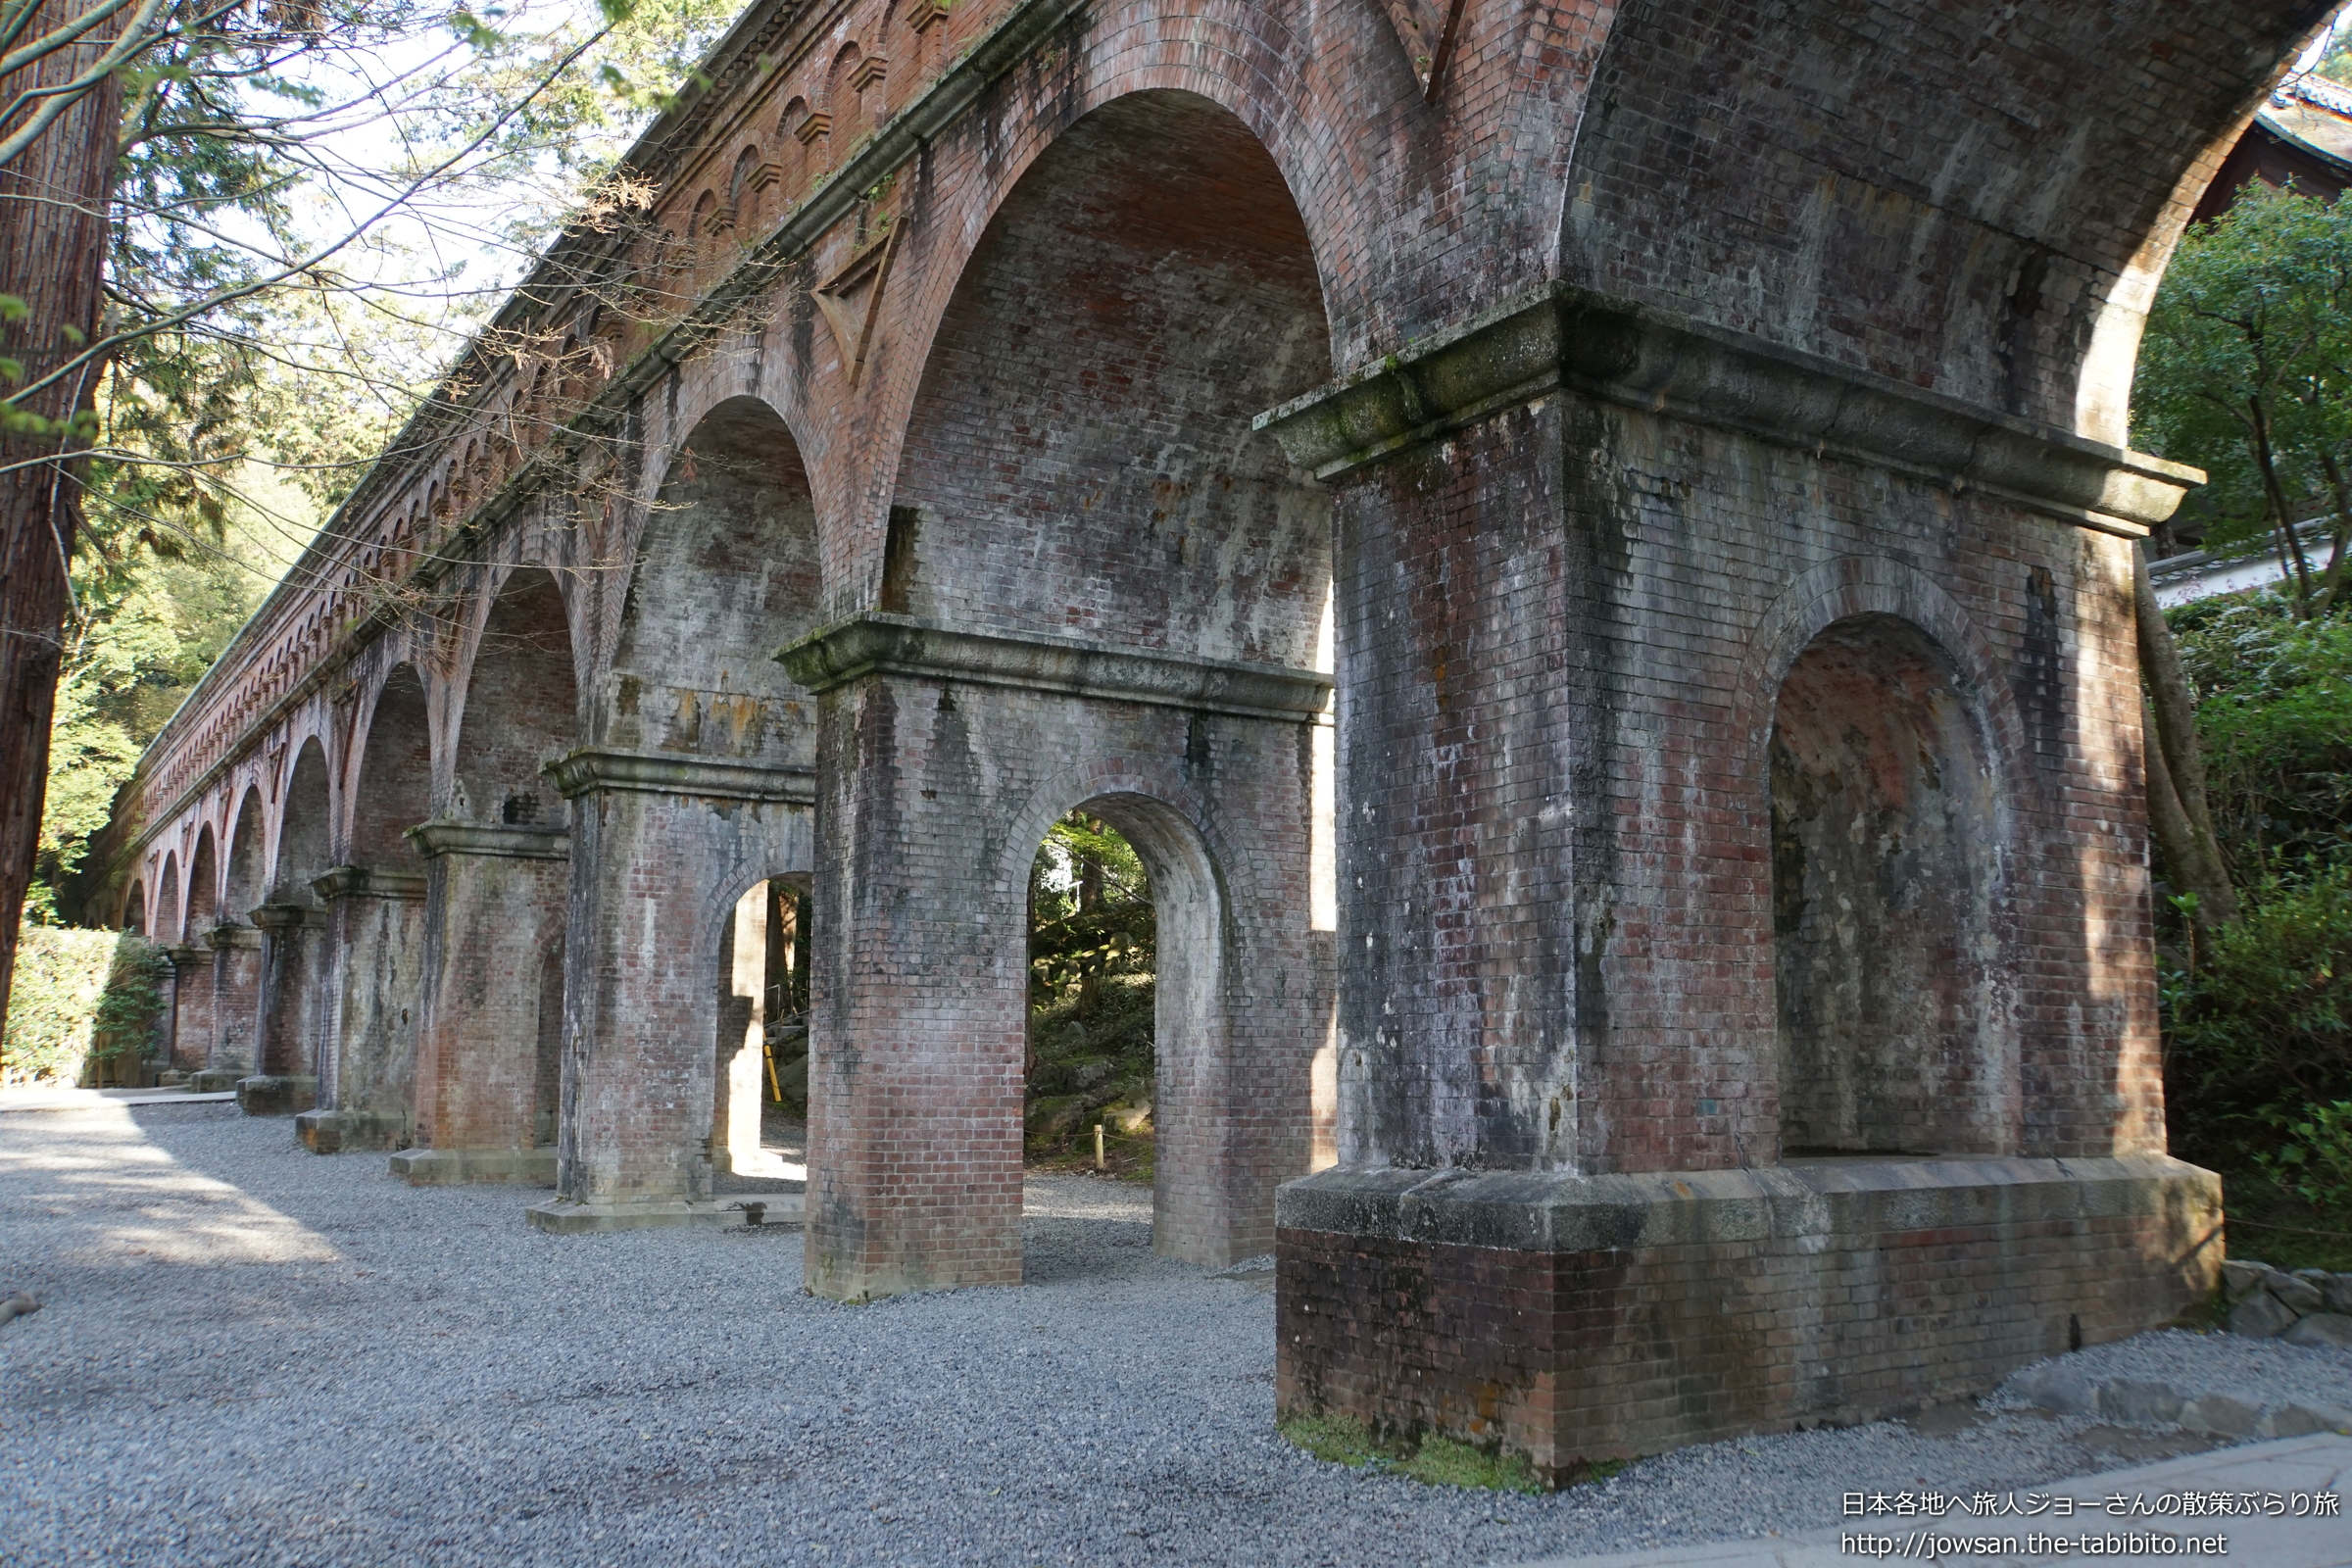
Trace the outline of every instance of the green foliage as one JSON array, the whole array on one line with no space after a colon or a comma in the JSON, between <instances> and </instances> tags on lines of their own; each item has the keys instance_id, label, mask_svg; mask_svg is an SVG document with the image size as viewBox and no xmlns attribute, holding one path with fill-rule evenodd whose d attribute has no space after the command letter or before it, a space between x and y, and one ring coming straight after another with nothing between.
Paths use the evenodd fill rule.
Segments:
<instances>
[{"instance_id":1,"label":"green foliage","mask_svg":"<svg viewBox=\"0 0 2352 1568\"><path fill-rule=\"evenodd\" d=\"M1083 1134L1090 1150L1093 1123L1106 1121L1131 1134L1148 1119L1154 1090L1154 1005L1155 921L1147 872L1132 847L1104 822L1074 812L1052 827L1032 866L1032 918L1027 1126L1031 1150L1041 1152L1065 1147Z\"/></svg>"},{"instance_id":2,"label":"green foliage","mask_svg":"<svg viewBox=\"0 0 2352 1568\"><path fill-rule=\"evenodd\" d=\"M2197 718L2216 828L2243 906L2239 921L2201 937L2186 920L2173 922L2161 954L2168 1114L2175 1151L2228 1174L2233 1212L2280 1226L2313 1225L2331 1130L2343 1126L2327 1108L2352 1097L2352 612L2299 618L2284 596L2263 592L2205 601L2168 613L2198 702ZM2283 1244L2268 1230L2251 1231L2274 1252Z\"/></svg>"},{"instance_id":3,"label":"green foliage","mask_svg":"<svg viewBox=\"0 0 2352 1568\"><path fill-rule=\"evenodd\" d=\"M2189 505L2206 519L2208 543L2224 548L2274 538L2294 556L2293 600L2298 614L2324 611L2334 599L2344 544L2352 535L2352 205L2333 204L2255 184L2223 217L2188 231L2170 264L2147 319L2132 398L2134 443L2208 470L2209 483ZM2309 558L2291 539L2292 524L2316 515L2333 518L2332 548Z\"/></svg>"},{"instance_id":4,"label":"green foliage","mask_svg":"<svg viewBox=\"0 0 2352 1568\"><path fill-rule=\"evenodd\" d=\"M2168 613L2198 705L2197 720L2218 839L2240 884L2315 859L2331 862L2352 847L2352 615L2300 620L2281 597L2265 593L2209 600Z\"/></svg>"},{"instance_id":5,"label":"green foliage","mask_svg":"<svg viewBox=\"0 0 2352 1568\"><path fill-rule=\"evenodd\" d=\"M27 918L46 925L74 912L73 880L82 867L89 841L108 821L118 790L133 771L140 754L266 595L276 570L296 545L268 513L239 505L226 514L219 546L192 547L164 559L147 550L128 554L119 568L93 553L77 559L74 575L78 615L70 626L52 726L47 789ZM266 472L255 477L254 489L267 494L271 482Z\"/></svg>"},{"instance_id":6,"label":"green foliage","mask_svg":"<svg viewBox=\"0 0 2352 1568\"><path fill-rule=\"evenodd\" d=\"M2337 864L2291 880L2274 877L2245 890L2241 919L2210 935L2186 963L2169 967L2164 999L2169 1022L2167 1080L2176 1137L2184 1154L2238 1168L2270 1142L2279 1117L2299 1114L2308 1106L2352 1093L2352 866Z\"/></svg>"},{"instance_id":7,"label":"green foliage","mask_svg":"<svg viewBox=\"0 0 2352 1568\"><path fill-rule=\"evenodd\" d=\"M155 1046L166 959L162 951L134 934L28 926L21 932L4 1042L0 1042L0 1081L78 1083L92 1063L146 1056Z\"/></svg>"},{"instance_id":8,"label":"green foliage","mask_svg":"<svg viewBox=\"0 0 2352 1568\"><path fill-rule=\"evenodd\" d=\"M1378 1437L1353 1416L1326 1415L1294 1415L1278 1422L1278 1431L1286 1440L1323 1461L1360 1469L1376 1469L1406 1476L1428 1485L1533 1494L1546 1490L1526 1459L1436 1435L1425 1435L1416 1442L1392 1442ZM1615 1474L1623 1465L1615 1463L1595 1468L1594 1475Z\"/></svg>"},{"instance_id":9,"label":"green foliage","mask_svg":"<svg viewBox=\"0 0 2352 1568\"><path fill-rule=\"evenodd\" d=\"M2279 1149L2257 1155L2257 1164L2276 1186L2296 1196L2315 1210L2330 1217L2352 1216L2352 1100L2314 1104L2300 1120L2279 1114L2274 1123L2288 1139Z\"/></svg>"}]
</instances>

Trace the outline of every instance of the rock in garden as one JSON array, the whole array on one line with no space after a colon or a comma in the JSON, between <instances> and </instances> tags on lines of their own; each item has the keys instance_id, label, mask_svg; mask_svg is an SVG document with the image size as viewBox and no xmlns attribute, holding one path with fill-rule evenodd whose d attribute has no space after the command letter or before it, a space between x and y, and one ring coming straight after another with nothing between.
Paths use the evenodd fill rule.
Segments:
<instances>
[{"instance_id":1,"label":"rock in garden","mask_svg":"<svg viewBox=\"0 0 2352 1568\"><path fill-rule=\"evenodd\" d=\"M2295 1323L2295 1314L2268 1291L2255 1291L2233 1307L2228 1319L2229 1332L2242 1336L2267 1338L2278 1335Z\"/></svg>"},{"instance_id":2,"label":"rock in garden","mask_svg":"<svg viewBox=\"0 0 2352 1568\"><path fill-rule=\"evenodd\" d=\"M2302 1346L2322 1346L2352 1350L2352 1315L2328 1312L2317 1312L2302 1317L2279 1337L2286 1343Z\"/></svg>"},{"instance_id":3,"label":"rock in garden","mask_svg":"<svg viewBox=\"0 0 2352 1568\"><path fill-rule=\"evenodd\" d=\"M2264 1281L2267 1292L2297 1315L2323 1310L2324 1298L2318 1287L2306 1279L2274 1270Z\"/></svg>"}]
</instances>

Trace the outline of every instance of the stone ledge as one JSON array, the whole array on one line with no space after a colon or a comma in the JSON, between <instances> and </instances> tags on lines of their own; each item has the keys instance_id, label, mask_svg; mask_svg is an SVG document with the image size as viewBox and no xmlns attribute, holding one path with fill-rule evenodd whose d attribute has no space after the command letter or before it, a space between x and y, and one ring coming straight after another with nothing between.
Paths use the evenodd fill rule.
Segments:
<instances>
[{"instance_id":1,"label":"stone ledge","mask_svg":"<svg viewBox=\"0 0 2352 1568\"><path fill-rule=\"evenodd\" d=\"M393 871L371 866L347 865L332 868L314 880L313 887L319 897L330 902L341 897L373 897L403 900L422 900L426 895L428 878L421 872Z\"/></svg>"},{"instance_id":2,"label":"stone ledge","mask_svg":"<svg viewBox=\"0 0 2352 1568\"><path fill-rule=\"evenodd\" d=\"M2136 538L2170 516L2203 472L1995 411L1754 336L1556 282L1486 311L1354 374L1258 416L1254 425L1275 435L1292 462L1329 481L1513 407L1561 391L1738 432L1810 453L1870 461L1963 490L1980 489L2075 524Z\"/></svg>"},{"instance_id":3,"label":"stone ledge","mask_svg":"<svg viewBox=\"0 0 2352 1568\"><path fill-rule=\"evenodd\" d=\"M815 790L813 768L768 766L683 754L634 752L615 748L582 748L547 763L541 770L567 800L590 792L653 794L813 806Z\"/></svg>"},{"instance_id":4,"label":"stone ledge","mask_svg":"<svg viewBox=\"0 0 2352 1568\"><path fill-rule=\"evenodd\" d=\"M405 834L426 859L448 854L551 860L568 859L568 835L564 830L434 819L405 830Z\"/></svg>"},{"instance_id":5,"label":"stone ledge","mask_svg":"<svg viewBox=\"0 0 2352 1568\"><path fill-rule=\"evenodd\" d=\"M490 1184L506 1184L553 1187L557 1179L557 1153L553 1148L524 1150L462 1149L408 1150L392 1155L389 1171L414 1186Z\"/></svg>"},{"instance_id":6,"label":"stone ledge","mask_svg":"<svg viewBox=\"0 0 2352 1568\"><path fill-rule=\"evenodd\" d=\"M1395 1240L1548 1252L1790 1239L1811 1236L2139 1214L2166 1191L2185 1183L2219 1213L2220 1178L2164 1154L2090 1159L1964 1158L1842 1159L1726 1170L1601 1175L1386 1169L1326 1171L1283 1186L1277 1196L1277 1227L1384 1237Z\"/></svg>"},{"instance_id":7,"label":"stone ledge","mask_svg":"<svg viewBox=\"0 0 2352 1568\"><path fill-rule=\"evenodd\" d=\"M309 1151L320 1154L396 1150L406 1143L410 1133L405 1115L353 1110L314 1109L301 1112L295 1116L296 1136Z\"/></svg>"},{"instance_id":8,"label":"stone ledge","mask_svg":"<svg viewBox=\"0 0 2352 1568\"><path fill-rule=\"evenodd\" d=\"M1468 1171L1334 1170L1286 1184L1277 1195L1277 1405L1284 1413L1348 1413L1380 1430L1443 1434L1519 1453L1554 1482L1593 1464L1740 1435L1862 1421L1984 1394L2021 1366L2067 1348L2117 1341L2170 1321L2212 1291L2224 1239L2218 1177L2163 1155L2092 1159L1837 1159L1751 1169L1592 1176Z\"/></svg>"},{"instance_id":9,"label":"stone ledge","mask_svg":"<svg viewBox=\"0 0 2352 1568\"><path fill-rule=\"evenodd\" d=\"M1334 678L1317 672L1232 661L1204 660L1056 636L958 630L908 616L868 611L818 629L775 654L795 681L818 695L873 672L1129 702L1296 723L1314 721L1329 708Z\"/></svg>"},{"instance_id":10,"label":"stone ledge","mask_svg":"<svg viewBox=\"0 0 2352 1568\"><path fill-rule=\"evenodd\" d=\"M311 1109L315 1102L318 1079L311 1076L256 1075L242 1078L234 1085L238 1103L243 1115L258 1116L293 1114Z\"/></svg>"},{"instance_id":11,"label":"stone ledge","mask_svg":"<svg viewBox=\"0 0 2352 1568\"><path fill-rule=\"evenodd\" d=\"M564 1236L677 1226L800 1225L806 1208L803 1195L779 1194L704 1200L671 1200L639 1201L582 1202L556 1200L532 1205L525 1212L529 1223L536 1229Z\"/></svg>"}]
</instances>

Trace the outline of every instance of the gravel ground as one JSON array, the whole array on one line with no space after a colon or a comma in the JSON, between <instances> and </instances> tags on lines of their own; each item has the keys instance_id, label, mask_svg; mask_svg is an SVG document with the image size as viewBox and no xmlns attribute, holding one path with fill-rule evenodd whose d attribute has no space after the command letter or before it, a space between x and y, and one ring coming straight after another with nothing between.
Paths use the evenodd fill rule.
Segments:
<instances>
[{"instance_id":1,"label":"gravel ground","mask_svg":"<svg viewBox=\"0 0 2352 1568\"><path fill-rule=\"evenodd\" d=\"M2073 1360L2088 1382L2132 1379L2165 1383L2187 1397L2213 1391L2231 1394L2258 1407L2310 1400L2352 1411L2352 1352L2227 1334L2206 1335L2172 1331L2139 1335L2131 1340L2084 1348ZM2007 1383L1985 1402L1997 1408L2016 1408L2024 1405Z\"/></svg>"},{"instance_id":2,"label":"gravel ground","mask_svg":"<svg viewBox=\"0 0 2352 1568\"><path fill-rule=\"evenodd\" d=\"M2178 1431L2133 1432L2026 1413L1936 1412L1918 1421L1690 1448L1546 1498L1460 1492L1316 1463L1272 1434L1271 1294L1265 1278L1223 1279L1151 1253L1146 1194L1077 1176L1030 1182L1025 1290L971 1291L843 1307L803 1295L797 1232L699 1230L559 1239L525 1229L515 1189L407 1189L370 1156L318 1158L295 1148L285 1119L246 1120L224 1106L0 1114L0 1291L29 1287L47 1306L0 1329L0 1563L450 1564L1470 1564L1835 1527L1845 1489L2007 1490L2210 1446ZM2168 1336L2095 1354L2233 1355L2255 1376L2343 1375L2352 1354Z\"/></svg>"}]
</instances>

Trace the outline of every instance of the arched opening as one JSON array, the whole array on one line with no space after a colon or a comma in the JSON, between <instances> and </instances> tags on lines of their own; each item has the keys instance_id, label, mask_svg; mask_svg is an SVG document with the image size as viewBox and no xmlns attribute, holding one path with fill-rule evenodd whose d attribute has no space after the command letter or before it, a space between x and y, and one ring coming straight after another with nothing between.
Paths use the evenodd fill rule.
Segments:
<instances>
[{"instance_id":1,"label":"arched opening","mask_svg":"<svg viewBox=\"0 0 2352 1568\"><path fill-rule=\"evenodd\" d=\"M196 850L191 857L185 921L179 938L185 943L199 944L219 918L219 873L215 835L208 822L199 831Z\"/></svg>"},{"instance_id":2,"label":"arched opening","mask_svg":"<svg viewBox=\"0 0 2352 1568\"><path fill-rule=\"evenodd\" d=\"M307 906L318 903L314 882L330 868L330 802L328 773L323 747L315 735L304 743L288 780L271 883L271 901Z\"/></svg>"},{"instance_id":3,"label":"arched opening","mask_svg":"<svg viewBox=\"0 0 2352 1568\"><path fill-rule=\"evenodd\" d=\"M129 933L143 936L147 934L146 919L146 891L143 881L133 880L125 900L120 929Z\"/></svg>"},{"instance_id":4,"label":"arched opening","mask_svg":"<svg viewBox=\"0 0 2352 1568\"><path fill-rule=\"evenodd\" d=\"M249 923L262 901L267 820L260 789L250 785L240 804L231 833L220 923L207 937L215 951L216 1038L212 1065L224 1070L252 1070L258 1063L263 947L260 929Z\"/></svg>"},{"instance_id":5,"label":"arched opening","mask_svg":"<svg viewBox=\"0 0 2352 1568\"><path fill-rule=\"evenodd\" d=\"M455 740L452 791L446 812L415 836L430 858L431 917L416 1085L416 1152L395 1162L396 1170L416 1183L490 1180L543 1182L552 1176L561 1088L569 810L541 768L575 746L577 704L570 623L562 588L547 569L525 565L511 570L485 613Z\"/></svg>"},{"instance_id":6,"label":"arched opening","mask_svg":"<svg viewBox=\"0 0 2352 1568\"><path fill-rule=\"evenodd\" d=\"M628 594L606 714L609 738L622 746L802 766L814 764L814 708L770 656L814 624L819 567L813 498L796 440L770 407L747 396L723 402L704 416L674 460L646 524Z\"/></svg>"},{"instance_id":7,"label":"arched opening","mask_svg":"<svg viewBox=\"0 0 2352 1568\"><path fill-rule=\"evenodd\" d=\"M175 978L172 1034L174 1063L185 1071L196 1072L210 1066L217 1025L213 955L206 941L218 920L219 872L214 832L209 822L200 829L187 875L184 913L173 936L178 946L173 957Z\"/></svg>"},{"instance_id":8,"label":"arched opening","mask_svg":"<svg viewBox=\"0 0 2352 1568\"><path fill-rule=\"evenodd\" d=\"M1036 843L998 844L994 824L1077 776L1128 781L1052 801L1104 821L1141 858L1156 940L1149 1061L1155 1247L1213 1264L1271 1250L1273 1187L1309 1169L1313 1056L1328 1022L1331 952L1314 944L1309 903L1312 705L1247 712L1205 698L1197 711L1058 689L928 678L876 681L860 698L859 740L895 760L898 794L860 807L931 836L845 845L843 944L891 931L888 947L818 956L832 981L819 1007L812 1111L811 1285L829 1296L1020 1280L1022 1225L1059 1221L1047 1188L1023 1206L1024 1115L1090 1164L1097 1094L1143 1071L1141 1048L1096 1056L1076 1042L1074 998L1045 1020L1036 1107L1026 1096L1031 1029L1029 869ZM1153 90L1124 96L1080 118L1034 160L992 216L942 313L910 410L879 561L878 611L1029 644L1051 662L1073 640L1105 647L1104 671L1169 670L1198 660L1310 671L1320 656L1332 567L1329 497L1252 426L1255 415L1329 380L1329 330L1310 236L1274 158L1237 116L1192 92ZM1215 800L1220 852L1248 858L1252 882L1229 897L1181 800ZM872 1141L925 1148L941 1175L880 1168ZM953 1081L959 1087L915 1125L907 1085ZM1139 978L1097 972L1095 1005ZM929 903L881 903L896 886Z\"/></svg>"},{"instance_id":9,"label":"arched opening","mask_svg":"<svg viewBox=\"0 0 2352 1568\"><path fill-rule=\"evenodd\" d=\"M1232 1217L1220 1196L1219 1160L1232 1157L1238 1099L1228 1023L1225 900L1214 862L1194 827L1160 801L1124 793L1095 797L1062 817L1042 843L1030 881L1028 1057L1024 1073L1025 1131L1033 1166L1102 1170L1151 1182L1153 1249L1197 1260L1221 1261Z\"/></svg>"},{"instance_id":10,"label":"arched opening","mask_svg":"<svg viewBox=\"0 0 2352 1568\"><path fill-rule=\"evenodd\" d=\"M1782 1141L1786 1155L2003 1153L2012 1140L2001 1114L2006 1064L1994 928L2001 858L1995 786L1982 730L1949 658L1918 628L1886 614L1839 620L1814 638L1790 667L1780 689L1769 754Z\"/></svg>"},{"instance_id":11,"label":"arched opening","mask_svg":"<svg viewBox=\"0 0 2352 1568\"><path fill-rule=\"evenodd\" d=\"M250 785L239 807L231 836L223 905L223 919L232 922L246 921L262 896L266 815L259 787Z\"/></svg>"},{"instance_id":12,"label":"arched opening","mask_svg":"<svg viewBox=\"0 0 2352 1568\"><path fill-rule=\"evenodd\" d=\"M471 669L456 744L456 793L449 815L462 820L561 830L566 821L564 802L541 775L541 766L575 744L577 703L569 621L561 588L546 568L525 565L511 572L489 613Z\"/></svg>"},{"instance_id":13,"label":"arched opening","mask_svg":"<svg viewBox=\"0 0 2352 1568\"><path fill-rule=\"evenodd\" d=\"M431 733L423 680L415 666L404 662L390 669L356 745L348 870L329 877L328 931L338 979L319 1084L320 1099L333 1108L298 1121L303 1138L319 1152L406 1147L413 1134L416 1047L424 974L424 861L407 832L428 815L432 776Z\"/></svg>"},{"instance_id":14,"label":"arched opening","mask_svg":"<svg viewBox=\"0 0 2352 1568\"><path fill-rule=\"evenodd\" d=\"M817 710L771 655L814 626L818 613L819 562L814 505L797 442L773 409L742 396L709 410L677 449L644 520L608 681L593 705L602 747L660 759L632 787L610 788L585 760L565 787L598 792L576 817L597 845L575 888L570 964L587 982L563 1066L558 1206L706 1201L716 1183L770 1179L734 1175L735 1167L769 1164L760 1152L767 1068L763 997L765 910L755 906L760 884L807 878L811 868ZM645 1105L647 1082L665 1085L659 1106Z\"/></svg>"},{"instance_id":15,"label":"arched opening","mask_svg":"<svg viewBox=\"0 0 2352 1568\"><path fill-rule=\"evenodd\" d=\"M179 888L180 884L179 865L175 854L167 854L159 881L155 912L151 932L154 940L163 945L172 945L180 939L178 912L180 905Z\"/></svg>"},{"instance_id":16,"label":"arched opening","mask_svg":"<svg viewBox=\"0 0 2352 1568\"><path fill-rule=\"evenodd\" d=\"M966 626L1026 630L1299 668L1315 665L1330 581L1330 506L1324 489L1291 468L1273 440L1252 431L1254 416L1330 379L1329 334L1315 264L1302 220L1272 158L1240 120L1204 98L1172 90L1125 96L1082 119L1040 157L994 217L947 310L924 371L896 481L882 608Z\"/></svg>"},{"instance_id":17,"label":"arched opening","mask_svg":"<svg viewBox=\"0 0 2352 1568\"><path fill-rule=\"evenodd\" d=\"M298 1089L291 1087L278 1102L297 1111L308 1106L316 1077L319 1036L326 1016L325 915L316 883L331 869L331 800L324 746L316 735L304 741L285 784L269 903L255 913L265 935L261 1030L257 1065L261 1075L309 1080Z\"/></svg>"},{"instance_id":18,"label":"arched opening","mask_svg":"<svg viewBox=\"0 0 2352 1568\"><path fill-rule=\"evenodd\" d=\"M807 1157L809 876L798 873L755 883L737 902L721 932L712 1147L721 1191L759 1191L768 1182L805 1182Z\"/></svg>"},{"instance_id":19,"label":"arched opening","mask_svg":"<svg viewBox=\"0 0 2352 1568\"><path fill-rule=\"evenodd\" d=\"M1059 819L1039 848L1029 880L1029 1004L1023 1118L1029 1161L1085 1167L1096 1153L1090 1131L1101 1131L1102 1168L1149 1180L1152 1167L1152 1110L1157 1100L1154 1004L1156 923L1151 875L1135 849L1109 821L1082 808Z\"/></svg>"},{"instance_id":20,"label":"arched opening","mask_svg":"<svg viewBox=\"0 0 2352 1568\"><path fill-rule=\"evenodd\" d=\"M414 664L397 664L384 681L364 735L354 794L351 839L351 863L412 871L418 869L417 854L403 835L429 815L431 777L430 728L423 681Z\"/></svg>"}]
</instances>

